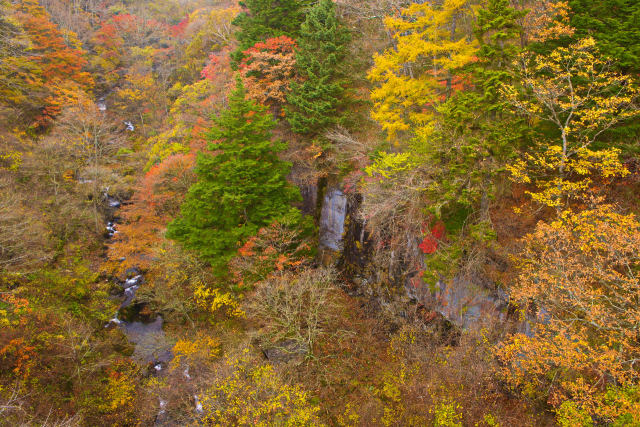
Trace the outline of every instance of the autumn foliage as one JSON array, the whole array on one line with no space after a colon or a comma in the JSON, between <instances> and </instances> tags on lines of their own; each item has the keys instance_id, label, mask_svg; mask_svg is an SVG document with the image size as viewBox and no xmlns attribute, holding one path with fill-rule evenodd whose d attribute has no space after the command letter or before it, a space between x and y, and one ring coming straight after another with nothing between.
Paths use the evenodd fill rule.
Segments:
<instances>
[{"instance_id":1,"label":"autumn foliage","mask_svg":"<svg viewBox=\"0 0 640 427\"><path fill-rule=\"evenodd\" d=\"M419 246L423 253L428 254L434 253L437 249L440 241L444 238L445 234L445 226L443 222L440 221L433 225Z\"/></svg>"},{"instance_id":2,"label":"autumn foliage","mask_svg":"<svg viewBox=\"0 0 640 427\"><path fill-rule=\"evenodd\" d=\"M611 422L630 412L635 422L640 421L637 411L626 402L619 390L634 386L638 382L637 357L640 351L635 327L640 321L637 298L639 284L636 272L640 264L640 225L634 215L618 214L612 205L602 205L582 212L566 211L556 220L550 223L539 223L534 232L523 238L524 249L519 258L520 275L510 295L520 306L523 316L532 312L537 321L532 335L517 334L498 347L497 356L505 364L500 374L512 387L532 396L541 393L553 407L559 408L566 402L572 401L586 414Z\"/></svg>"},{"instance_id":3,"label":"autumn foliage","mask_svg":"<svg viewBox=\"0 0 640 427\"><path fill-rule=\"evenodd\" d=\"M260 42L243 52L243 58L240 64L239 69L249 96L261 103L272 105L285 103L290 82L296 79L295 59L296 41L286 36L281 36L274 38L269 38L264 42Z\"/></svg>"},{"instance_id":4,"label":"autumn foliage","mask_svg":"<svg viewBox=\"0 0 640 427\"><path fill-rule=\"evenodd\" d=\"M441 5L430 2L416 3L402 10L401 16L394 17L390 16L385 19L385 26L393 35L396 42L394 47L388 49L383 53L374 55L374 64L367 77L378 86L370 93L374 104L371 117L378 121L391 138L395 138L398 133L411 130L416 133L422 128L428 127L433 117L435 107L451 95L454 71L474 61L477 48L477 41L468 42L463 28L472 18L468 0L445 0Z\"/></svg>"},{"instance_id":5,"label":"autumn foliage","mask_svg":"<svg viewBox=\"0 0 640 427\"><path fill-rule=\"evenodd\" d=\"M145 175L130 204L124 207L122 211L123 223L118 225L118 230L113 243L110 247L110 257L118 268L126 268L130 266L146 267L149 263L149 258L153 253L154 248L161 240L161 233L172 216L179 212L180 204L186 191L195 179L193 168L195 161L195 155L176 154L168 157L161 163L152 167ZM125 257L124 263L117 262L121 257Z\"/></svg>"},{"instance_id":6,"label":"autumn foliage","mask_svg":"<svg viewBox=\"0 0 640 427\"><path fill-rule=\"evenodd\" d=\"M638 0L98 0L0 0L0 422L13 426L255 425L260 426L640 426L640 223L638 219L640 107ZM330 239L340 250L324 248Z\"/></svg>"},{"instance_id":7,"label":"autumn foliage","mask_svg":"<svg viewBox=\"0 0 640 427\"><path fill-rule=\"evenodd\" d=\"M88 64L76 35L72 33L66 35L66 41L62 33L50 19L44 8L35 0L23 0L18 3L15 16L29 38L31 45L29 59L38 69L37 76L43 81L46 94L43 101L44 105L35 119L35 126L42 128L50 124L52 119L61 111L64 106L72 104L75 100L77 91L91 91L93 87L93 77L83 69Z\"/></svg>"}]
</instances>

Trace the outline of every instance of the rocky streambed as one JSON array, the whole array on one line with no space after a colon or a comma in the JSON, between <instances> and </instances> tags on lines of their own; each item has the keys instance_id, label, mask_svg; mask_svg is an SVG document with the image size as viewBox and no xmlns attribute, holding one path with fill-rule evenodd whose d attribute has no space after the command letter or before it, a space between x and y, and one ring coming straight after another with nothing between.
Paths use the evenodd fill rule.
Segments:
<instances>
[{"instance_id":1,"label":"rocky streambed","mask_svg":"<svg viewBox=\"0 0 640 427\"><path fill-rule=\"evenodd\" d=\"M144 273L138 266L126 270L113 279L117 293L113 296L121 300L120 307L105 327L120 327L134 347L133 357L138 361L154 366L155 373L165 369L173 357L170 345L163 330L164 319L159 315L142 315L142 305L135 302L136 292L146 282ZM108 242L118 233L118 218L115 213L122 203L112 196L106 195L106 200L111 212L110 218L106 225L106 231ZM125 261L123 256L119 261Z\"/></svg>"},{"instance_id":2,"label":"rocky streambed","mask_svg":"<svg viewBox=\"0 0 640 427\"><path fill-rule=\"evenodd\" d=\"M144 271L137 267L131 267L113 279L116 291L113 297L120 300L119 308L111 319L106 323L105 328L120 328L134 348L132 358L139 363L147 366L147 375L162 376L168 371L169 365L173 358L172 345L163 328L164 320L162 316L157 314L143 314L144 305L136 302L136 293L140 287L145 285L146 281ZM107 245L112 239L118 232L118 223L119 219L115 214L122 204L119 200L105 193L106 200L110 213L106 228ZM168 401L159 399L154 425L159 426L175 425L170 418L166 410ZM196 414L201 413L202 407L196 394L193 398L194 410ZM188 367L182 372L186 380L192 380ZM123 256L119 261L125 261Z\"/></svg>"}]
</instances>

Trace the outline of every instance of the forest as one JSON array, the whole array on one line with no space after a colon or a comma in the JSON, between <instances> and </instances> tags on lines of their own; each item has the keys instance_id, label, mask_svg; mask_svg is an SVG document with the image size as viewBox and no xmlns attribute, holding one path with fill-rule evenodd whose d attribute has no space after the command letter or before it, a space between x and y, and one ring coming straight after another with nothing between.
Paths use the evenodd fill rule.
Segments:
<instances>
[{"instance_id":1,"label":"forest","mask_svg":"<svg viewBox=\"0 0 640 427\"><path fill-rule=\"evenodd\" d=\"M475 426L640 426L640 1L625 0L0 0L0 426Z\"/></svg>"}]
</instances>

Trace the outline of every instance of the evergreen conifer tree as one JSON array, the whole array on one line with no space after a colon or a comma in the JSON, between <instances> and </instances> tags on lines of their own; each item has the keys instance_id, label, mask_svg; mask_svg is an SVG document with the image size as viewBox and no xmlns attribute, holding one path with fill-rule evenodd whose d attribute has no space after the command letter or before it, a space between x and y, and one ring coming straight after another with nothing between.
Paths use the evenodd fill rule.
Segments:
<instances>
[{"instance_id":1,"label":"evergreen conifer tree","mask_svg":"<svg viewBox=\"0 0 640 427\"><path fill-rule=\"evenodd\" d=\"M210 141L209 148L215 154L199 153L195 169L198 180L189 190L181 209L181 215L168 225L167 237L181 242L185 247L196 251L216 268L224 266L243 240L257 232L260 228L288 215L299 215L298 211L290 206L290 202L300 199L299 191L285 180L291 166L278 158L278 153L285 149L285 143L272 140L271 131L276 123L267 109L246 98L246 91L239 79L236 88L230 96L228 109L222 112L208 136Z\"/></svg>"},{"instance_id":2,"label":"evergreen conifer tree","mask_svg":"<svg viewBox=\"0 0 640 427\"><path fill-rule=\"evenodd\" d=\"M455 71L471 83L463 90L457 91L437 109L437 124L427 136L414 138L411 144L412 151L422 154L423 163L428 164L433 183L428 190L430 199L439 201L443 217L460 210L476 209L479 201L482 214L488 207L488 202L494 192L493 184L495 176L513 153L525 133L524 124L511 113L511 109L500 92L502 85L512 80L513 76L508 67L518 54L521 29L517 22L527 13L512 8L508 0L489 0L478 10L474 30L478 43L476 60Z\"/></svg>"},{"instance_id":3,"label":"evergreen conifer tree","mask_svg":"<svg viewBox=\"0 0 640 427\"><path fill-rule=\"evenodd\" d=\"M509 0L488 0L482 8L478 9L476 25L474 31L479 43L478 60L468 66L473 75L475 84L479 86L475 94L486 104L487 109L491 111L502 108L505 104L499 94L499 88L511 79L511 71L509 67L520 51L519 42L523 30L518 22L526 16L527 11L517 10L511 6Z\"/></svg>"},{"instance_id":4,"label":"evergreen conifer tree","mask_svg":"<svg viewBox=\"0 0 640 427\"><path fill-rule=\"evenodd\" d=\"M308 0L246 0L239 3L246 11L238 15L232 23L240 29L235 35L239 45L237 50L231 55L235 64L239 64L242 59L244 51L256 43L267 39L284 35L293 38L298 38L300 26L304 21L306 8L309 2Z\"/></svg>"},{"instance_id":5,"label":"evergreen conifer tree","mask_svg":"<svg viewBox=\"0 0 640 427\"><path fill-rule=\"evenodd\" d=\"M614 59L617 67L631 75L640 73L640 2L636 0L570 0L569 4L573 13L571 17L571 24L576 30L575 39L584 38L590 36L596 39L599 49L604 56Z\"/></svg>"},{"instance_id":6,"label":"evergreen conifer tree","mask_svg":"<svg viewBox=\"0 0 640 427\"><path fill-rule=\"evenodd\" d=\"M350 34L337 18L334 3L330 0L320 0L309 12L301 28L296 58L298 71L304 80L301 84L293 81L288 99L290 106L286 111L288 120L295 132L303 134L316 134L339 121L340 115L339 107L344 104L345 87L343 63L346 57Z\"/></svg>"}]
</instances>

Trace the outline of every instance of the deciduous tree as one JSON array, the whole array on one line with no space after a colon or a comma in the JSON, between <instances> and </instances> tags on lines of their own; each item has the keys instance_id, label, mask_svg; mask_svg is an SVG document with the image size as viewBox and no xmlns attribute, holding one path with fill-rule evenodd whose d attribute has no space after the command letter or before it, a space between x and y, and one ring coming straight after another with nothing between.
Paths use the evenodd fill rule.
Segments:
<instances>
[{"instance_id":1,"label":"deciduous tree","mask_svg":"<svg viewBox=\"0 0 640 427\"><path fill-rule=\"evenodd\" d=\"M519 112L535 120L541 121L551 126L551 135L540 133L538 137L539 145L538 151L553 153L553 159L537 154L530 158L529 170L533 175L540 173L548 178L546 183L539 183L545 190L539 195L546 205L559 207L563 202L564 190L571 187L569 174L577 172L585 176L584 163L589 157L599 157L603 160L617 158L617 152L609 151L595 156L588 150L602 134L617 123L630 119L638 114L637 101L640 91L629 78L612 70L610 61L600 57L596 50L594 38L587 38L567 48L559 47L548 55L523 53L518 60L522 86L514 84L504 86L504 94ZM518 182L531 183L531 177L526 177L527 157L516 161L510 170ZM549 176L550 164L555 168L554 177ZM608 176L620 175L617 171ZM606 169L612 165L602 165Z\"/></svg>"},{"instance_id":2,"label":"deciduous tree","mask_svg":"<svg viewBox=\"0 0 640 427\"><path fill-rule=\"evenodd\" d=\"M514 78L508 67L518 53L518 41L522 29L517 22L524 14L510 7L508 0L490 0L477 10L477 18L474 29L478 47L475 60L456 71L458 84L453 86L454 92L433 110L436 118L429 132L421 132L409 143L410 151L419 157L418 162L425 165L429 184L426 191L430 204L430 210L437 216L453 213L457 209L479 209L484 216L494 193L493 180L504 164L513 154L525 134L524 123L510 112L510 106L500 94L501 86Z\"/></svg>"},{"instance_id":3,"label":"deciduous tree","mask_svg":"<svg viewBox=\"0 0 640 427\"><path fill-rule=\"evenodd\" d=\"M191 83L198 75L208 59L209 52L217 52L224 49L232 42L234 30L232 23L241 10L237 6L225 8L199 9L190 15L190 23L185 32L189 36L188 42L184 48L183 64L181 74L184 74L183 84Z\"/></svg>"},{"instance_id":4,"label":"deciduous tree","mask_svg":"<svg viewBox=\"0 0 640 427\"><path fill-rule=\"evenodd\" d=\"M543 44L565 38L565 39L574 36L575 30L570 24L570 9L567 1L544 0L538 0L526 3L525 5L527 12L523 20L523 24L524 34L523 35L524 43L538 43Z\"/></svg>"},{"instance_id":5,"label":"deciduous tree","mask_svg":"<svg viewBox=\"0 0 640 427\"><path fill-rule=\"evenodd\" d=\"M250 359L248 348L238 356L228 356L220 367L215 380L202 396L203 420L208 424L233 425L318 425L323 426L318 416L319 407L311 402L308 394L299 385L287 385L269 364L260 365Z\"/></svg>"},{"instance_id":6,"label":"deciduous tree","mask_svg":"<svg viewBox=\"0 0 640 427\"><path fill-rule=\"evenodd\" d=\"M45 84L48 91L48 95L40 109L40 113L36 120L36 125L40 127L47 127L53 118L59 113L63 107L74 103L79 91L91 91L93 87L93 79L83 68L88 64L79 42L73 32L67 35L67 42L58 28L51 21L47 13L37 0L21 0L17 5L15 17L20 24L31 41L31 45L29 50L33 60L41 70L41 77Z\"/></svg>"},{"instance_id":7,"label":"deciduous tree","mask_svg":"<svg viewBox=\"0 0 640 427\"><path fill-rule=\"evenodd\" d=\"M623 390L635 387L639 379L637 366L640 362L637 329L640 322L640 313L638 301L640 256L640 225L634 215L619 214L611 205L599 205L581 212L566 210L554 222L538 224L534 232L523 238L524 248L519 258L520 275L511 290L511 297L524 313L529 309L536 313L535 335L516 334L497 348L497 355L504 365L500 372L509 385L526 394L543 398L557 408L569 400L594 420L612 422L626 414L632 414L629 420L638 423L637 398L625 399Z\"/></svg>"},{"instance_id":8,"label":"deciduous tree","mask_svg":"<svg viewBox=\"0 0 640 427\"><path fill-rule=\"evenodd\" d=\"M76 173L82 170L89 172L92 182L92 197L96 232L100 227L100 219L98 208L102 196L101 192L108 182L105 178L101 169L112 155L116 153L121 144L115 133L116 127L109 117L85 94L81 93L76 105L68 107L63 111L56 123L52 136L56 143L67 146L67 150L77 161Z\"/></svg>"},{"instance_id":9,"label":"deciduous tree","mask_svg":"<svg viewBox=\"0 0 640 427\"><path fill-rule=\"evenodd\" d=\"M445 0L441 4L433 2L414 3L402 10L402 17L385 17L385 27L393 33L394 45L383 53L374 55L375 64L369 73L369 79L378 85L370 95L375 104L371 115L393 139L401 132L412 134L420 133L424 128L430 128L435 108L453 93L454 71L474 61L477 49L477 42L469 40L470 29L475 18L471 0Z\"/></svg>"},{"instance_id":10,"label":"deciduous tree","mask_svg":"<svg viewBox=\"0 0 640 427\"><path fill-rule=\"evenodd\" d=\"M205 134L207 129L211 127L211 116L218 113L227 103L226 95L228 91L232 74L227 50L217 53L213 53L209 56L210 60L209 64L201 70L202 79L190 84L184 85L178 82L171 88L170 93L175 99L169 110L167 121L168 127L157 135L151 137L148 141L150 148L147 169L173 154L199 151L206 146Z\"/></svg>"},{"instance_id":11,"label":"deciduous tree","mask_svg":"<svg viewBox=\"0 0 640 427\"><path fill-rule=\"evenodd\" d=\"M268 39L264 42L260 42L243 52L244 57L240 63L239 70L250 97L265 105L280 105L285 104L291 82L296 79L296 60L295 51L297 46L294 40L286 36Z\"/></svg>"},{"instance_id":12,"label":"deciduous tree","mask_svg":"<svg viewBox=\"0 0 640 427\"><path fill-rule=\"evenodd\" d=\"M236 64L242 60L242 53L256 43L267 39L284 35L296 39L299 33L300 25L304 22L306 9L309 3L307 0L246 0L239 3L244 9L232 23L239 29L235 35L239 43L238 49L233 53L232 57Z\"/></svg>"},{"instance_id":13,"label":"deciduous tree","mask_svg":"<svg viewBox=\"0 0 640 427\"><path fill-rule=\"evenodd\" d=\"M34 117L43 103L43 99L47 94L42 77L42 71L30 51L32 43L30 39L15 16L15 5L7 1L2 1L0 5L0 60L3 64L0 68L0 98L3 105L7 107L9 111L4 112L9 117L18 118L22 115L26 115L28 120Z\"/></svg>"}]
</instances>

